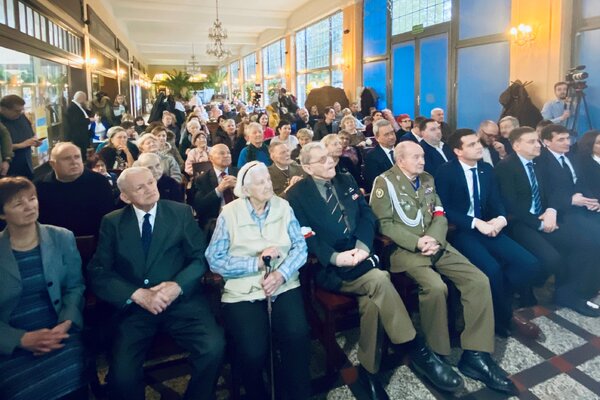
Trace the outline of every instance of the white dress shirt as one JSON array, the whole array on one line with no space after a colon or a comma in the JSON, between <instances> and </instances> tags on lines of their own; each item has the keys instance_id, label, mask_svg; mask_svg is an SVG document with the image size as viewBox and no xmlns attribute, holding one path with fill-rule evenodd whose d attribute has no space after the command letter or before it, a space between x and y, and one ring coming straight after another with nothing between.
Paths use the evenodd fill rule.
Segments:
<instances>
[{"instance_id":1,"label":"white dress shirt","mask_svg":"<svg viewBox=\"0 0 600 400\"><path fill-rule=\"evenodd\" d=\"M150 216L149 221L151 226L152 232L153 230L154 224L156 216L157 208L157 203L147 212L146 212L140 209L133 205L133 207L136 217L138 221L138 226L140 233L140 238L142 234L142 228L144 220L144 217L147 213L151 215Z\"/></svg>"},{"instance_id":2,"label":"white dress shirt","mask_svg":"<svg viewBox=\"0 0 600 400\"><path fill-rule=\"evenodd\" d=\"M562 163L560 157L564 157L565 162L568 167L569 167L572 177L573 182L576 183L577 181L577 176L576 176L574 168L569 159L566 155L557 153L549 149L548 149L550 152L556 159L559 163L562 168Z\"/></svg>"}]
</instances>

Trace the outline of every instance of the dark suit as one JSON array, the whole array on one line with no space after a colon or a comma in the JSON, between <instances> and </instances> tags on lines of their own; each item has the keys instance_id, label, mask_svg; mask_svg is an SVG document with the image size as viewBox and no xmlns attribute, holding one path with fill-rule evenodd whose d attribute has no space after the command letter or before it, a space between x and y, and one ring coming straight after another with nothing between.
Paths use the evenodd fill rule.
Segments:
<instances>
[{"instance_id":1,"label":"dark suit","mask_svg":"<svg viewBox=\"0 0 600 400\"><path fill-rule=\"evenodd\" d=\"M210 168L208 171L197 178L194 183L193 206L197 214L198 222L201 227L206 227L206 224L211 220L217 218L220 212L222 198L217 195L215 189L218 185L218 180L214 168ZM230 166L227 171L229 175L237 176L238 169Z\"/></svg>"},{"instance_id":2,"label":"dark suit","mask_svg":"<svg viewBox=\"0 0 600 400\"><path fill-rule=\"evenodd\" d=\"M402 141L403 136L404 137L407 137L408 135L412 135L411 131L405 131L401 129L399 129L399 130L395 132L396 136L396 144L397 144ZM413 141L417 141L416 140L413 135Z\"/></svg>"},{"instance_id":3,"label":"dark suit","mask_svg":"<svg viewBox=\"0 0 600 400\"><path fill-rule=\"evenodd\" d=\"M580 155L577 159L577 161L575 165L578 178L578 184L584 196L597 199L600 199L600 163L594 160L591 155Z\"/></svg>"},{"instance_id":4,"label":"dark suit","mask_svg":"<svg viewBox=\"0 0 600 400\"><path fill-rule=\"evenodd\" d=\"M418 144L420 143L419 141L412 132L413 131L409 131L401 136L397 141L397 143L399 143L405 141L413 141L413 142Z\"/></svg>"},{"instance_id":5,"label":"dark suit","mask_svg":"<svg viewBox=\"0 0 600 400\"><path fill-rule=\"evenodd\" d=\"M470 193L462 165L457 158L438 167L435 179L438 194L444 206L448 222L456 226L456 230L448 235L449 242L489 277L493 301L496 325L508 328L512 314L512 290L524 290L541 277L540 267L536 258L530 253L503 233L493 237L485 236L471 225L474 218L468 215L472 202ZM477 165L479 199L480 199L481 220L486 221L502 216L506 218L506 212L501 200L497 183L492 166L480 160Z\"/></svg>"},{"instance_id":6,"label":"dark suit","mask_svg":"<svg viewBox=\"0 0 600 400\"><path fill-rule=\"evenodd\" d=\"M484 149L488 149L492 163L493 166L497 165L500 161L500 156L497 150L492 146L488 146L482 142L482 147L483 145Z\"/></svg>"},{"instance_id":7,"label":"dark suit","mask_svg":"<svg viewBox=\"0 0 600 400\"><path fill-rule=\"evenodd\" d=\"M509 220L508 232L511 237L537 257L548 274L556 274L556 287L555 298L564 298L588 296L587 285L588 281L597 282L596 250L598 246L597 239L582 233L581 227L586 225L585 219L575 214L569 215L559 212L557 220L559 228L551 233L546 233L540 230L541 222L536 214L530 212L532 205L532 189L526 170L516 153L512 153L495 167L503 201L507 209ZM534 169L539 188L543 213L549 206L549 200L550 194L539 165L535 164Z\"/></svg>"},{"instance_id":8,"label":"dark suit","mask_svg":"<svg viewBox=\"0 0 600 400\"><path fill-rule=\"evenodd\" d=\"M343 210L348 224L339 223L329 211L328 207L313 178L308 176L289 189L287 198L301 226L310 227L316 234L306 240L310 252L318 258L320 265L316 277L317 285L329 282L327 276L336 273L337 266L330 263L337 253L361 246L358 241L372 253L376 226L375 216L353 178L348 174L341 173L336 175L331 181L338 200ZM416 333L403 303L391 282L387 272L377 269L371 269L363 275L351 281L344 281L337 290L357 296L361 316L358 358L360 362L369 373L377 373L380 364L382 334L384 330L394 344L404 343L413 339ZM347 226L348 232L343 234ZM324 287L331 290L336 289Z\"/></svg>"},{"instance_id":9,"label":"dark suit","mask_svg":"<svg viewBox=\"0 0 600 400\"><path fill-rule=\"evenodd\" d=\"M269 175L270 175L273 187L273 192L278 196L285 198L287 193L284 192L288 185L292 177L297 176L306 176L301 166L294 162L295 163L290 164L288 169L285 173L274 164L268 167Z\"/></svg>"},{"instance_id":10,"label":"dark suit","mask_svg":"<svg viewBox=\"0 0 600 400\"><path fill-rule=\"evenodd\" d=\"M443 164L447 162L438 151L424 140L423 139L420 143L424 151L425 163L425 171L431 174L431 175L435 175L438 168ZM456 157L454 153L448 145L444 144L442 150L446 157L448 161L455 159Z\"/></svg>"},{"instance_id":11,"label":"dark suit","mask_svg":"<svg viewBox=\"0 0 600 400\"><path fill-rule=\"evenodd\" d=\"M88 129L90 122L89 117L87 117L78 105L71 101L66 111L65 128L65 140L72 142L81 149L84 160L86 156L86 152L91 143L90 131Z\"/></svg>"},{"instance_id":12,"label":"dark suit","mask_svg":"<svg viewBox=\"0 0 600 400\"><path fill-rule=\"evenodd\" d=\"M373 182L377 176L392 168L393 164L389 156L383 148L378 145L368 153L365 155L364 171L365 188L367 192L370 192L373 185Z\"/></svg>"},{"instance_id":13,"label":"dark suit","mask_svg":"<svg viewBox=\"0 0 600 400\"><path fill-rule=\"evenodd\" d=\"M190 361L194 366L186 397L190 399L211 398L219 371L224 347L222 331L216 324L200 285L200 280L206 269L204 258L205 243L189 206L161 199L157 205L150 248L146 257L143 249L138 221L132 205L107 215L102 222L97 251L88 267L92 288L98 297L116 307L118 311L118 322L112 348L109 383L112 398L135 400L144 398L143 371L142 367L146 353L157 331L162 330L170 334L177 343L190 352ZM166 281L175 281L184 291L162 314L154 315L130 301L131 296L139 288L150 288Z\"/></svg>"}]
</instances>

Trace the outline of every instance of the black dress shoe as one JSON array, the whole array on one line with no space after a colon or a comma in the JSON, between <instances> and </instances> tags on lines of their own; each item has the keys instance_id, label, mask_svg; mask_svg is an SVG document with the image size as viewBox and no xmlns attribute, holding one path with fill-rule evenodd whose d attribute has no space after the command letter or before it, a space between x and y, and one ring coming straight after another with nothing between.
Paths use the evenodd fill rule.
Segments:
<instances>
[{"instance_id":1,"label":"black dress shoe","mask_svg":"<svg viewBox=\"0 0 600 400\"><path fill-rule=\"evenodd\" d=\"M422 376L426 377L435 387L443 391L454 392L463 387L463 379L453 370L451 366L442 361L439 357L426 346L422 346L411 351L411 359L413 368Z\"/></svg>"},{"instance_id":2,"label":"black dress shoe","mask_svg":"<svg viewBox=\"0 0 600 400\"><path fill-rule=\"evenodd\" d=\"M508 378L506 373L501 369L491 357L489 353L465 350L458 365L459 370L465 375L469 377L480 381L490 388L501 392L513 395L518 395L518 390L512 381Z\"/></svg>"},{"instance_id":3,"label":"black dress shoe","mask_svg":"<svg viewBox=\"0 0 600 400\"><path fill-rule=\"evenodd\" d=\"M376 375L369 373L362 365L358 365L358 374L359 380L363 386L369 396L369 400L389 400L389 396L388 396Z\"/></svg>"},{"instance_id":4,"label":"black dress shoe","mask_svg":"<svg viewBox=\"0 0 600 400\"><path fill-rule=\"evenodd\" d=\"M563 301L557 298L555 301L557 305L563 306L571 309L585 316L595 318L600 316L600 309L597 304L593 303L593 302L578 298L574 298Z\"/></svg>"}]
</instances>

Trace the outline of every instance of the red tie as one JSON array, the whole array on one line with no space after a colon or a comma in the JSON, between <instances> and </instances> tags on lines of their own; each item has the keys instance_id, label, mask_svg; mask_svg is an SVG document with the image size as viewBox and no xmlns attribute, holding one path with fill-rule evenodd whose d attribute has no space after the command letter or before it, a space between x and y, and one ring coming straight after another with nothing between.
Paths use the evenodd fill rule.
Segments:
<instances>
[{"instance_id":1,"label":"red tie","mask_svg":"<svg viewBox=\"0 0 600 400\"><path fill-rule=\"evenodd\" d=\"M227 188L227 189L223 191L223 197L225 204L227 204L234 200L235 198L231 188ZM220 178L223 179L228 174L224 171L222 171L220 175Z\"/></svg>"}]
</instances>

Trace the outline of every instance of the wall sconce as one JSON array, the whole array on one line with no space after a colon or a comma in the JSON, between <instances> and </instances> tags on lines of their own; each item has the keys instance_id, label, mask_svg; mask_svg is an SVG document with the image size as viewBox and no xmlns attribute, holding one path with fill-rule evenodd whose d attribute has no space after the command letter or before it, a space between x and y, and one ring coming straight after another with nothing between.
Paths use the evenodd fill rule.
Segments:
<instances>
[{"instance_id":1,"label":"wall sconce","mask_svg":"<svg viewBox=\"0 0 600 400\"><path fill-rule=\"evenodd\" d=\"M512 27L509 31L512 40L515 44L519 46L530 45L536 38L536 33L534 29L531 25L520 24L516 27Z\"/></svg>"}]
</instances>

